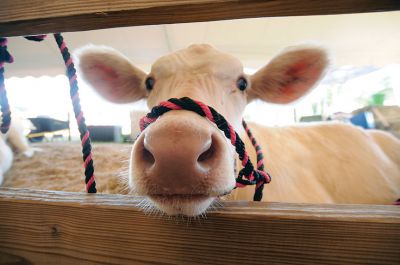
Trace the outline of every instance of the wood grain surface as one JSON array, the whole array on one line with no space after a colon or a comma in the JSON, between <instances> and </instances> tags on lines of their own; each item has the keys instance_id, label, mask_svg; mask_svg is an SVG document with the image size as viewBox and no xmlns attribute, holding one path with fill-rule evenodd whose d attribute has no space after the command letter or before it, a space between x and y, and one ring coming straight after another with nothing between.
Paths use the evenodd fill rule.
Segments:
<instances>
[{"instance_id":1,"label":"wood grain surface","mask_svg":"<svg viewBox=\"0 0 400 265\"><path fill-rule=\"evenodd\" d=\"M387 11L400 10L400 0L342 0L330 1L308 0L170 0L161 0L157 1L149 0L136 1L118 0L88 0L84 1L78 0L63 1L37 0L0 0L0 36L8 36L29 35L45 33L79 31L128 26L194 22L246 18L278 16L321 15Z\"/></svg>"},{"instance_id":2,"label":"wood grain surface","mask_svg":"<svg viewBox=\"0 0 400 265\"><path fill-rule=\"evenodd\" d=\"M203 219L170 218L160 215L146 215L140 211L139 206L143 198L120 195L90 195L82 193L42 191L2 188L0 192L0 264L56 264L400 264L400 257L398 249L400 242L400 206L360 205L328 205L234 202L223 202L223 207L212 211Z\"/></svg>"}]
</instances>

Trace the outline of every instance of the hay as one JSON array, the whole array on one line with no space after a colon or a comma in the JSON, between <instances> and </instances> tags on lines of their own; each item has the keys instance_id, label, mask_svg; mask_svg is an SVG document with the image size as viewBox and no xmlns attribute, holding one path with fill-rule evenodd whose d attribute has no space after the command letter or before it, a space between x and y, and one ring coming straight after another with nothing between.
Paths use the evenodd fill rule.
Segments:
<instances>
[{"instance_id":1,"label":"hay","mask_svg":"<svg viewBox=\"0 0 400 265\"><path fill-rule=\"evenodd\" d=\"M34 149L39 149L32 158L27 158L21 154L15 155L12 169L5 174L4 179L3 187L28 188L32 189L53 190L58 190L80 192L85 192L84 177L84 173L80 143L62 142L53 142L51 143L45 143L33 144ZM108 143L93 143L93 155L98 192L101 193L112 193L127 194L127 180L128 161L132 144Z\"/></svg>"}]
</instances>

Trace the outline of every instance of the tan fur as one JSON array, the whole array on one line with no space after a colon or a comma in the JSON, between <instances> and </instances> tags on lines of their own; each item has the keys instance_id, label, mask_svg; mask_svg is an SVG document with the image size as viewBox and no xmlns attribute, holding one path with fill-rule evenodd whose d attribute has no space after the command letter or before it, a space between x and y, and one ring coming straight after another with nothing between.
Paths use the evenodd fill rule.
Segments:
<instances>
[{"instance_id":1,"label":"tan fur","mask_svg":"<svg viewBox=\"0 0 400 265\"><path fill-rule=\"evenodd\" d=\"M273 181L265 186L263 201L317 203L356 203L387 204L394 201L400 197L400 141L387 133L378 131L366 131L357 127L341 123L328 123L326 124L297 126L277 128L269 128L254 124L249 124L252 132L264 151L266 169L272 174ZM254 192L254 187L243 189L236 190L231 199L251 200ZM255 161L255 154L247 137L243 136L245 143L249 148L252 161Z\"/></svg>"},{"instance_id":2,"label":"tan fur","mask_svg":"<svg viewBox=\"0 0 400 265\"><path fill-rule=\"evenodd\" d=\"M192 45L187 48L165 56L157 60L153 65L149 76L154 77L156 81L156 85L147 97L147 103L150 109L163 101L173 97L179 98L184 97L189 97L206 103L210 106L218 110L226 119L230 121L237 130L241 129L241 117L247 102L243 92L239 91L236 86L237 79L242 76L248 78L243 71L243 66L240 61L228 54L223 53L205 44L199 45Z\"/></svg>"}]
</instances>

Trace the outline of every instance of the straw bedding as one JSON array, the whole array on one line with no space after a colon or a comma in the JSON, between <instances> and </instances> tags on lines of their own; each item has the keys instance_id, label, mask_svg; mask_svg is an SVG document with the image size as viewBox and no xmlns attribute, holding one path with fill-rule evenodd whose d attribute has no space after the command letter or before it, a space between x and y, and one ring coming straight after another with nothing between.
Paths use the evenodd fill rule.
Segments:
<instances>
[{"instance_id":1,"label":"straw bedding","mask_svg":"<svg viewBox=\"0 0 400 265\"><path fill-rule=\"evenodd\" d=\"M49 143L44 143L32 144L36 151L33 157L29 158L21 154L15 155L12 168L4 175L4 180L3 187L8 187L38 189L47 190L80 191L85 192L84 177L84 173L80 143L76 142L53 142ZM93 155L98 192L103 193L116 193L123 194L127 193L127 180L128 161L132 144L110 143L93 143Z\"/></svg>"}]
</instances>

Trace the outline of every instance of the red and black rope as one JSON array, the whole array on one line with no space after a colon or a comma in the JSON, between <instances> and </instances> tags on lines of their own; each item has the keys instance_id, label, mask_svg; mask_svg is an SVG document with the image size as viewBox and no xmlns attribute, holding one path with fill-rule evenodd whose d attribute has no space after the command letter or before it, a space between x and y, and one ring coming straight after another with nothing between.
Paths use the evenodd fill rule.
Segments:
<instances>
[{"instance_id":1,"label":"red and black rope","mask_svg":"<svg viewBox=\"0 0 400 265\"><path fill-rule=\"evenodd\" d=\"M243 168L240 170L236 179L236 187L243 187L247 185L256 185L254 197L254 201L259 201L262 199L262 195L264 184L269 183L271 179L270 175L264 171L263 158L260 146L256 142L245 122L242 123L255 148L257 153L257 169L255 169L248 156L243 142L237 133L221 114L220 114L213 108L199 101L193 100L187 97L184 97L179 99L173 98L162 102L157 106L153 107L149 113L140 120L140 128L142 132L148 125L157 120L158 117L171 110L187 110L192 111L208 119L217 125L217 126L231 142L235 149L242 163Z\"/></svg>"},{"instance_id":2,"label":"red and black rope","mask_svg":"<svg viewBox=\"0 0 400 265\"><path fill-rule=\"evenodd\" d=\"M6 134L9 129L11 122L11 113L8 101L8 99L5 87L4 76L4 63L13 63L14 59L7 49L7 45L8 41L7 38L0 37L0 102L2 117L0 128L1 133ZM26 36L25 38L29 40L38 41L42 41L47 35L39 35L37 36Z\"/></svg>"},{"instance_id":3,"label":"red and black rope","mask_svg":"<svg viewBox=\"0 0 400 265\"><path fill-rule=\"evenodd\" d=\"M68 49L61 34L57 32L54 37L61 52L64 61L67 68L67 75L69 79L70 91L70 95L74 110L75 116L80 134L80 138L82 142L82 148L83 158L85 170L85 177L86 189L88 193L95 193L97 192L94 172L94 168L92 156L92 149L90 137L89 132L86 125L85 120L83 113L81 109L80 100L78 90L79 90L78 85L77 79L76 70Z\"/></svg>"},{"instance_id":4,"label":"red and black rope","mask_svg":"<svg viewBox=\"0 0 400 265\"><path fill-rule=\"evenodd\" d=\"M2 118L0 129L0 130L3 134L7 133L8 130L10 126L11 120L11 113L6 92L4 78L4 64L7 63L12 63L13 59L12 55L8 52L7 47L7 42L8 42L7 38L4 38L0 37L0 104L1 108Z\"/></svg>"},{"instance_id":5,"label":"red and black rope","mask_svg":"<svg viewBox=\"0 0 400 265\"><path fill-rule=\"evenodd\" d=\"M28 40L39 42L44 40L47 36L48 35L36 35L32 36L25 36L24 38Z\"/></svg>"},{"instance_id":6,"label":"red and black rope","mask_svg":"<svg viewBox=\"0 0 400 265\"><path fill-rule=\"evenodd\" d=\"M88 130L85 123L85 119L81 107L78 91L78 87L76 71L72 59L61 34L57 32L54 37L60 50L67 69L67 75L69 79L70 87L70 94L79 130L82 143L82 149L85 172L85 177L86 189L88 193L97 193L94 171L94 167L92 157L92 148ZM13 58L7 50L7 38L0 38L0 102L2 115L1 132L6 133L9 128L11 120L11 115L4 83L4 62L13 63ZM39 42L45 39L46 35L38 35L34 36L25 36L26 39Z\"/></svg>"},{"instance_id":7,"label":"red and black rope","mask_svg":"<svg viewBox=\"0 0 400 265\"><path fill-rule=\"evenodd\" d=\"M251 141L252 144L255 149L256 153L257 165L257 170L260 172L265 172L264 167L264 158L262 150L260 145L259 145L254 137L251 132L247 124L243 119L242 121L242 125L244 128L246 132L246 133ZM256 193L261 193L261 195L262 197L262 192L264 187L262 184L258 189L256 185L256 187L255 196L261 196ZM271 181L271 177L268 175L270 178ZM259 184L258 184L257 185L261 185Z\"/></svg>"}]
</instances>

